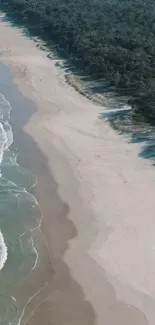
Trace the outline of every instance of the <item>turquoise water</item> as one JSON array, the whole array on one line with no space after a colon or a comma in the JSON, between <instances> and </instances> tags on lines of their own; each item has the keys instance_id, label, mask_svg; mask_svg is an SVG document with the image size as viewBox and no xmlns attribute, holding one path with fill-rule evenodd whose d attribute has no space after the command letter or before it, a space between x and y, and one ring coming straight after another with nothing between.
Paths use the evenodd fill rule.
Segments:
<instances>
[{"instance_id":1,"label":"turquoise water","mask_svg":"<svg viewBox=\"0 0 155 325\"><path fill-rule=\"evenodd\" d=\"M48 284L44 278L40 281L35 280L35 272L40 266L40 261L36 241L41 232L40 227L42 219L42 212L36 198L30 193L32 189L36 184L37 180L35 175L18 164L18 158L17 154L18 150L14 144L14 135L12 130L10 117L12 108L12 104L7 97L7 92L11 86L11 80L9 83L5 74L5 70L2 65L0 69L3 74L0 78L0 168L0 325L19 325L33 315L33 312L45 297L47 294L47 289ZM18 92L13 95L17 96Z\"/></svg>"}]
</instances>

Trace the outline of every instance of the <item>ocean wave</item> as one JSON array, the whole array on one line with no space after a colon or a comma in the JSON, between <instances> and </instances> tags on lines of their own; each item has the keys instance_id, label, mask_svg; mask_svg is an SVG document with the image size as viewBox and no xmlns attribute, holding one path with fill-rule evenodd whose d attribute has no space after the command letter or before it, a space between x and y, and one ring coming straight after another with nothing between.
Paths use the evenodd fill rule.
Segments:
<instances>
[{"instance_id":1,"label":"ocean wave","mask_svg":"<svg viewBox=\"0 0 155 325\"><path fill-rule=\"evenodd\" d=\"M4 151L5 150L4 147L7 142L7 135L1 122L0 124L0 164L2 163Z\"/></svg>"},{"instance_id":2,"label":"ocean wave","mask_svg":"<svg viewBox=\"0 0 155 325\"><path fill-rule=\"evenodd\" d=\"M1 93L0 95L0 192L2 207L2 218L4 222L1 226L0 235L0 272L3 268L5 269L1 272L2 278L2 282L5 292L6 283L8 283L8 274L10 275L9 280L9 284L15 285L16 278L18 274L18 263L19 262L19 273L22 270L27 277L35 270L38 262L38 252L35 246L34 231L40 230L43 214L39 204L35 197L31 193L27 192L37 184L37 178L34 174L19 166L17 162L17 152L12 152L11 144L13 143L13 135L12 128L9 122L10 118L11 105ZM20 305L20 301L14 302L17 308L16 312L15 321L12 317L12 307L7 307L7 318L5 314L5 324L12 324L20 325L25 316L29 320L32 316L42 301L42 293L48 287L48 283L45 283L45 285L27 299L26 305ZM10 219L13 226L13 232L16 231L15 246L14 246L14 233L11 233L11 240L6 230L4 232L2 225L5 225L5 212L8 222ZM31 303L40 295L41 302L35 305L34 309L32 311ZM15 216L12 216L12 211L10 205L10 201L14 209L18 208L16 217L16 210L12 210ZM17 218L15 220L19 221L19 225L14 224L13 218ZM6 263L9 253L10 255L10 259L8 265ZM28 253L28 267L25 258ZM20 255L20 262L18 259L18 252ZM22 218L21 223L20 227L20 218ZM25 272L24 266L26 266L26 270ZM14 260L14 253L15 255L15 263ZM19 235L18 241L16 240ZM27 235L29 240L27 241ZM16 258L18 262L16 264ZM9 292L11 287L10 285Z\"/></svg>"},{"instance_id":3,"label":"ocean wave","mask_svg":"<svg viewBox=\"0 0 155 325\"><path fill-rule=\"evenodd\" d=\"M5 95L0 94L0 165L3 172L2 167L7 166L15 165L20 167L17 162L17 153L12 153L9 148L13 142L13 135L12 128L9 122L10 116L11 106L8 100L3 96ZM42 219L42 212L38 203L36 199L33 195L28 192L24 186L26 184L17 184L13 181L4 178L0 169L0 194L3 196L6 192L6 194L10 192L11 194L16 196L17 203L18 209L22 210L28 206L29 208L33 209L38 206L40 211L39 218L32 218L35 219L33 224L32 229L25 229L25 231L31 231L31 234L35 230L40 228ZM2 270L7 259L8 253L7 249L2 232L0 230L0 270ZM32 250L35 252L36 256L31 272L35 269L37 262L38 258L38 254L36 249L34 245L33 238L32 240ZM37 177L33 177L35 178L33 182L30 187L31 188L35 186L37 182ZM23 205L23 209L21 206L18 205ZM18 203L20 199L20 204Z\"/></svg>"},{"instance_id":4,"label":"ocean wave","mask_svg":"<svg viewBox=\"0 0 155 325\"><path fill-rule=\"evenodd\" d=\"M10 104L9 101L7 101L3 94L0 94L0 164L2 163L4 151L8 149L11 145L13 142L13 134L11 125L9 124L10 114L11 109L12 109Z\"/></svg>"},{"instance_id":5,"label":"ocean wave","mask_svg":"<svg viewBox=\"0 0 155 325\"><path fill-rule=\"evenodd\" d=\"M13 142L13 135L12 128L8 121L6 121L5 120L4 125L3 127L6 134L6 138L7 138L6 142L4 146L4 150L8 149L11 145Z\"/></svg>"},{"instance_id":6,"label":"ocean wave","mask_svg":"<svg viewBox=\"0 0 155 325\"><path fill-rule=\"evenodd\" d=\"M13 134L11 125L9 124L10 114L11 109L12 109L10 104L4 96L3 94L0 94L0 166L3 160L4 151L5 151L10 147L13 142ZM5 244L4 238L2 233L0 230L0 270L2 270L7 259L7 247ZM0 172L0 177L2 177L2 175ZM17 186L14 184L10 184L15 186L12 187Z\"/></svg>"},{"instance_id":7,"label":"ocean wave","mask_svg":"<svg viewBox=\"0 0 155 325\"><path fill-rule=\"evenodd\" d=\"M2 267L3 269L5 263L7 259L7 248L5 244L4 237L3 239L3 235L0 230L0 270L2 270Z\"/></svg>"}]
</instances>

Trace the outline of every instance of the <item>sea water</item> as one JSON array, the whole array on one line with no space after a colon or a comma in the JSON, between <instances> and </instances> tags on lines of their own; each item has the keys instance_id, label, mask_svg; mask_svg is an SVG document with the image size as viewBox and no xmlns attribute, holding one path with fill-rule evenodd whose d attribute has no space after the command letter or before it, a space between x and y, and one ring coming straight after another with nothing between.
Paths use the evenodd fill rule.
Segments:
<instances>
[{"instance_id":1,"label":"sea water","mask_svg":"<svg viewBox=\"0 0 155 325\"><path fill-rule=\"evenodd\" d=\"M14 141L14 137L10 120L10 115L12 108L6 94L0 93L0 325L18 325L22 324L33 315L33 312L41 302L43 298L41 294L48 284L44 279L40 285L34 283L35 275L35 269L37 268L39 255L35 242L36 233L40 231L42 216L42 212L36 198L30 193L32 188L36 185L37 181L36 176L28 170L18 164L17 153L12 147ZM37 299L33 306L33 301L37 296ZM41 299L38 299L39 294Z\"/></svg>"}]
</instances>

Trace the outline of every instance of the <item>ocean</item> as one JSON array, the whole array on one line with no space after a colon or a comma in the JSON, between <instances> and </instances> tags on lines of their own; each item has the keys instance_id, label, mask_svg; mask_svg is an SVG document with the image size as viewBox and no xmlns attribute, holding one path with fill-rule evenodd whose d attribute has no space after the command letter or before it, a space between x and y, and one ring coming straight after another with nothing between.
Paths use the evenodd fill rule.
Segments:
<instances>
[{"instance_id":1,"label":"ocean","mask_svg":"<svg viewBox=\"0 0 155 325\"><path fill-rule=\"evenodd\" d=\"M49 284L44 276L40 279L35 278L35 273L40 266L41 261L39 257L36 241L43 242L43 236L40 229L42 218L42 211L33 193L33 188L37 182L37 177L29 170L19 164L18 159L20 154L17 142L22 143L19 131L34 109L33 104L28 100L23 97L12 80L11 75L7 67L1 64L0 67L0 167L0 261L0 325L19 325L27 321L33 314L36 309L47 296L49 291ZM14 132L16 136L17 141L14 140ZM29 152L27 150L27 161L29 160L28 156ZM13 119L10 118L13 110Z\"/></svg>"}]
</instances>

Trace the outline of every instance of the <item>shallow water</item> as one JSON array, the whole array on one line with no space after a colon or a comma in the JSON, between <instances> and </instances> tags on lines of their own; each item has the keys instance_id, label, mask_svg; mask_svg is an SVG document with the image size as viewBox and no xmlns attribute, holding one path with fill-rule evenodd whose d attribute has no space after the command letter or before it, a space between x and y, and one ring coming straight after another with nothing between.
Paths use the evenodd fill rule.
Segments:
<instances>
[{"instance_id":1,"label":"shallow water","mask_svg":"<svg viewBox=\"0 0 155 325\"><path fill-rule=\"evenodd\" d=\"M0 320L0 325L20 325L27 319L32 316L33 312L41 302L48 294L48 284L46 279L39 280L35 279L35 273L41 262L39 256L38 248L36 244L39 235L42 241L42 237L40 228L42 217L42 212L36 198L32 195L31 190L36 184L37 180L35 175L18 164L18 149L14 143L14 138L11 123L10 116L12 108L11 103L7 97L7 92L12 81L8 79L7 72L1 64L0 69L2 74L0 80L0 231ZM17 91L13 96L18 96Z\"/></svg>"}]
</instances>

